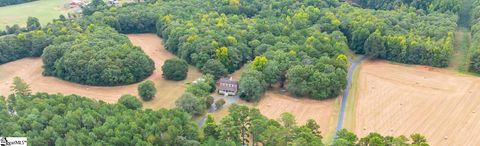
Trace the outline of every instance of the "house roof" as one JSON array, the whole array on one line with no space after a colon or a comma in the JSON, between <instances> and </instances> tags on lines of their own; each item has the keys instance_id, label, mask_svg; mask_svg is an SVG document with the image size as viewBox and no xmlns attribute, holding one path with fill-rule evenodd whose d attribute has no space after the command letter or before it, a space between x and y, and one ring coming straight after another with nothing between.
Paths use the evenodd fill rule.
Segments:
<instances>
[{"instance_id":1,"label":"house roof","mask_svg":"<svg viewBox=\"0 0 480 146\"><path fill-rule=\"evenodd\" d=\"M236 84L238 84L238 82L234 80L230 77L222 77L224 78L220 78L218 82L219 83Z\"/></svg>"},{"instance_id":2,"label":"house roof","mask_svg":"<svg viewBox=\"0 0 480 146\"><path fill-rule=\"evenodd\" d=\"M218 82L219 86L218 89L221 90L237 91L238 89L238 82L234 80L233 80L230 78L221 78Z\"/></svg>"}]
</instances>

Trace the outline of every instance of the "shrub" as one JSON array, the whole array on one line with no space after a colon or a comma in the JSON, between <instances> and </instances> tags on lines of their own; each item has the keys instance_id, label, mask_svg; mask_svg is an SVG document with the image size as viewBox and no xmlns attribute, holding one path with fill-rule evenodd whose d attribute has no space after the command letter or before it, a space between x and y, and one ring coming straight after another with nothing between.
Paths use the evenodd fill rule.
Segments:
<instances>
[{"instance_id":1,"label":"shrub","mask_svg":"<svg viewBox=\"0 0 480 146\"><path fill-rule=\"evenodd\" d=\"M139 84L138 88L138 92L140 96L141 96L144 101L149 101L155 96L156 92L157 92L153 81L147 80L149 81L142 82L144 83Z\"/></svg>"},{"instance_id":2,"label":"shrub","mask_svg":"<svg viewBox=\"0 0 480 146\"><path fill-rule=\"evenodd\" d=\"M143 105L142 104L135 96L128 94L124 95L122 95L118 101L118 103L123 105L128 108L133 110L140 109L141 109Z\"/></svg>"},{"instance_id":3,"label":"shrub","mask_svg":"<svg viewBox=\"0 0 480 146\"><path fill-rule=\"evenodd\" d=\"M219 109L226 103L224 99L220 99L216 101L215 104L216 108Z\"/></svg>"},{"instance_id":4,"label":"shrub","mask_svg":"<svg viewBox=\"0 0 480 146\"><path fill-rule=\"evenodd\" d=\"M207 108L210 108L214 102L214 98L211 96L206 96L205 99L206 100L205 103Z\"/></svg>"}]
</instances>

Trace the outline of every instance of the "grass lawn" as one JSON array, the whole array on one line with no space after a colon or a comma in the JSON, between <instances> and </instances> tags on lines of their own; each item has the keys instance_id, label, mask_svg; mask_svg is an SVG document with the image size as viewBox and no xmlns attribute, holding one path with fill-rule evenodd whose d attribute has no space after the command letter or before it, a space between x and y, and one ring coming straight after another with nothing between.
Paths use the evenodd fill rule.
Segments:
<instances>
[{"instance_id":1,"label":"grass lawn","mask_svg":"<svg viewBox=\"0 0 480 146\"><path fill-rule=\"evenodd\" d=\"M62 14L66 14L70 9L63 6L69 2L68 0L39 0L37 1L20 4L2 7L0 7L0 30L4 30L6 25L11 25L18 24L21 26L25 26L28 17L31 16L35 17L39 19L42 25L44 25L52 20Z\"/></svg>"},{"instance_id":2,"label":"grass lawn","mask_svg":"<svg viewBox=\"0 0 480 146\"><path fill-rule=\"evenodd\" d=\"M359 72L361 69L361 64L359 64L355 70L353 76L349 95L345 111L344 123L343 128L344 128L350 131L353 131L355 127L355 115L356 103L358 95L358 82Z\"/></svg>"}]
</instances>

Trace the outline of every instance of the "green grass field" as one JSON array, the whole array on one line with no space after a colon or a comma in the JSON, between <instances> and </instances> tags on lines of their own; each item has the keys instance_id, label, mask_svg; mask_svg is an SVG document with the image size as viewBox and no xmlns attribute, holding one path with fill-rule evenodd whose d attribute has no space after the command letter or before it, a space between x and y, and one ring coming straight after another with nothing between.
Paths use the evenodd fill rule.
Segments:
<instances>
[{"instance_id":1,"label":"green grass field","mask_svg":"<svg viewBox=\"0 0 480 146\"><path fill-rule=\"evenodd\" d=\"M67 4L70 0L39 0L37 1L20 4L2 7L0 7L0 30L4 30L6 25L20 24L18 25L22 26L26 26L26 21L29 16L37 17L40 21L42 25L44 25L52 20L62 14L65 14L70 10L63 5Z\"/></svg>"}]
</instances>

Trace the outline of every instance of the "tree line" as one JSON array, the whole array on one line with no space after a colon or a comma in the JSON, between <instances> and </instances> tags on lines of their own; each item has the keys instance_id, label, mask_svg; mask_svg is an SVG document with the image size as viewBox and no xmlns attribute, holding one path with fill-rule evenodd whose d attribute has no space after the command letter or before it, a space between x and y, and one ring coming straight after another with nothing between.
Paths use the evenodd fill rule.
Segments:
<instances>
[{"instance_id":1,"label":"tree line","mask_svg":"<svg viewBox=\"0 0 480 146\"><path fill-rule=\"evenodd\" d=\"M472 50L470 58L469 71L475 72L476 73L480 73L480 48L477 46L480 46L480 14L478 10L480 10L480 0L474 0L473 2L471 18L472 19L471 24L471 33L472 37L471 39L470 50Z\"/></svg>"},{"instance_id":2,"label":"tree line","mask_svg":"<svg viewBox=\"0 0 480 146\"><path fill-rule=\"evenodd\" d=\"M462 0L391 0L387 1L381 0L357 0L358 4L363 7L365 8L376 9L391 10L401 8L409 8L418 9L427 12L432 12L436 11L443 12L448 12L457 13L460 9L462 2Z\"/></svg>"},{"instance_id":3,"label":"tree line","mask_svg":"<svg viewBox=\"0 0 480 146\"><path fill-rule=\"evenodd\" d=\"M35 1L37 0L1 0L0 3L0 7L11 5L19 4L24 3Z\"/></svg>"},{"instance_id":4,"label":"tree line","mask_svg":"<svg viewBox=\"0 0 480 146\"><path fill-rule=\"evenodd\" d=\"M260 113L258 109L233 104L229 109L229 114L217 122L209 115L203 127L198 127L191 118L192 116L182 109L162 109L158 110L142 109L142 103L135 97L131 95L122 95L117 104L110 104L75 95L68 95L40 93L32 93L28 84L16 76L11 89L13 93L7 98L0 96L0 123L3 127L0 134L12 136L28 137L30 145L155 145L215 146L260 145L295 145L320 146L324 145L319 125L313 120L309 120L303 125L298 125L294 116L288 113L283 113L279 119L269 119ZM428 145L424 136L417 134L411 135L412 143L408 142L408 138L402 136L398 137L384 136L377 133L372 133L359 140L355 134L343 130L338 133L338 137L334 140L333 145L352 145L356 144L365 145Z\"/></svg>"},{"instance_id":5,"label":"tree line","mask_svg":"<svg viewBox=\"0 0 480 146\"><path fill-rule=\"evenodd\" d=\"M372 10L357 8L347 5L343 5L333 10L341 21L340 29L347 38L349 43L349 47L355 52L361 54L366 54L375 57L402 63L428 65L438 67L447 67L453 49L453 33L456 28L456 21L458 17L452 14L437 13L437 12L426 14L419 13L415 11L394 11Z\"/></svg>"},{"instance_id":6,"label":"tree line","mask_svg":"<svg viewBox=\"0 0 480 146\"><path fill-rule=\"evenodd\" d=\"M6 31L0 32L0 65L8 62L26 57L39 57L42 55L43 49L49 45L52 42L53 38L52 36L45 32L40 30L41 26L38 19L34 17L29 17L27 21L27 26L21 29L17 25L13 25L17 27L9 27L8 25ZM5 35L10 34L12 35Z\"/></svg>"}]
</instances>

